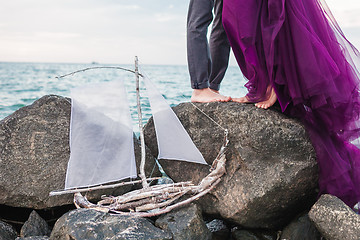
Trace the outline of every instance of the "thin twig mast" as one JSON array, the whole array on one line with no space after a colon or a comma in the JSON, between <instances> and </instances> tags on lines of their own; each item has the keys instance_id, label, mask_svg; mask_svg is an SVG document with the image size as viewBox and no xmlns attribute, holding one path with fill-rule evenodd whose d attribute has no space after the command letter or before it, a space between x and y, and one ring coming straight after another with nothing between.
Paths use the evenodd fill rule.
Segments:
<instances>
[{"instance_id":1,"label":"thin twig mast","mask_svg":"<svg viewBox=\"0 0 360 240\"><path fill-rule=\"evenodd\" d=\"M146 153L144 135L142 123L142 116L140 98L140 83L139 78L138 63L138 59L136 55L135 60L135 72L136 82L137 102L138 122L140 134L141 148L141 157L140 172L139 176L141 179L143 188L148 188L149 186L148 181L147 183L144 167L145 169Z\"/></svg>"}]
</instances>

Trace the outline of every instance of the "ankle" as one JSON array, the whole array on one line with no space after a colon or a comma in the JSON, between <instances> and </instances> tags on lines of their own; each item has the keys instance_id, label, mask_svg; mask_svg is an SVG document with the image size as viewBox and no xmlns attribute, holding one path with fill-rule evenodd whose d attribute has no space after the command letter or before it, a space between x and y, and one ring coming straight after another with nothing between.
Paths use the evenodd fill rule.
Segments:
<instances>
[{"instance_id":1,"label":"ankle","mask_svg":"<svg viewBox=\"0 0 360 240\"><path fill-rule=\"evenodd\" d=\"M204 88L202 89L193 89L193 95L199 95L203 93L205 93L211 90L208 88Z\"/></svg>"}]
</instances>

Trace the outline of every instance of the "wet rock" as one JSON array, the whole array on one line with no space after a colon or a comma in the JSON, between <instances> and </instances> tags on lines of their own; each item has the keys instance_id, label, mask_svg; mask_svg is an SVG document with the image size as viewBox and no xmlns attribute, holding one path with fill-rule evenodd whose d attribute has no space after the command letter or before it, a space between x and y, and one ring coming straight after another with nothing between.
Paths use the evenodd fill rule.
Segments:
<instances>
[{"instance_id":1,"label":"wet rock","mask_svg":"<svg viewBox=\"0 0 360 240\"><path fill-rule=\"evenodd\" d=\"M171 232L174 240L206 240L211 239L211 233L206 226L202 218L201 210L198 206L194 204L187 205L189 206L178 209L159 217L155 223L156 226L164 230Z\"/></svg>"},{"instance_id":2,"label":"wet rock","mask_svg":"<svg viewBox=\"0 0 360 240\"><path fill-rule=\"evenodd\" d=\"M310 220L308 216L308 213L297 218L288 225L282 232L281 236L281 240L321 240L321 235L318 231L315 226Z\"/></svg>"},{"instance_id":3,"label":"wet rock","mask_svg":"<svg viewBox=\"0 0 360 240\"><path fill-rule=\"evenodd\" d=\"M38 213L36 211L32 211L28 219L24 224L21 229L20 233L20 237L25 238L25 237L38 236L49 236L51 231L46 221L40 217Z\"/></svg>"},{"instance_id":4,"label":"wet rock","mask_svg":"<svg viewBox=\"0 0 360 240\"><path fill-rule=\"evenodd\" d=\"M314 223L316 227L325 238L331 240L356 240L360 239L360 215L357 214L337 197L327 194L321 196L319 200L316 203L311 209L309 213L309 217Z\"/></svg>"},{"instance_id":5,"label":"wet rock","mask_svg":"<svg viewBox=\"0 0 360 240\"><path fill-rule=\"evenodd\" d=\"M148 219L128 216L114 215L89 209L77 209L62 216L56 223L50 237L51 240L62 239L85 240L106 239L129 240L145 239L150 240L158 240L173 239L171 233L162 230L154 226Z\"/></svg>"},{"instance_id":6,"label":"wet rock","mask_svg":"<svg viewBox=\"0 0 360 240\"><path fill-rule=\"evenodd\" d=\"M13 240L17 237L17 233L16 231L11 225L4 222L0 221L0 239L3 240Z\"/></svg>"},{"instance_id":7,"label":"wet rock","mask_svg":"<svg viewBox=\"0 0 360 240\"><path fill-rule=\"evenodd\" d=\"M49 191L64 189L64 185L67 166L69 158L69 132L71 108L71 103L70 99L54 95L48 95L34 102L32 105L24 107L0 121L0 204L15 207L22 207L36 209L45 209L51 207L67 205L72 203L73 195L71 194L60 196L49 197ZM101 195L119 195L130 190L131 186L128 186L119 188L106 190L93 191L87 195L89 200L99 200ZM147 153L147 163L146 172L150 174L155 163L150 153ZM140 158L140 148L138 143L135 139L135 148L137 164L139 166Z\"/></svg>"},{"instance_id":8,"label":"wet rock","mask_svg":"<svg viewBox=\"0 0 360 240\"><path fill-rule=\"evenodd\" d=\"M280 229L293 219L297 214L311 207L316 200L317 176L317 165L315 152L304 128L298 121L287 117L278 111L271 109L267 110L259 109L250 104L228 103L201 103L195 104L224 128L229 129L229 146L227 152L226 173L219 184L213 191L198 200L205 214L219 216L227 221L249 228L263 228ZM209 164L214 160L223 142L224 131L193 106L189 103L183 103L173 108L196 145L202 153ZM168 175L177 182L191 180L196 184L209 173L209 167L197 164L179 161L161 160L162 165ZM157 145L152 118L145 127L145 137L146 143L156 157L157 154Z\"/></svg>"}]
</instances>

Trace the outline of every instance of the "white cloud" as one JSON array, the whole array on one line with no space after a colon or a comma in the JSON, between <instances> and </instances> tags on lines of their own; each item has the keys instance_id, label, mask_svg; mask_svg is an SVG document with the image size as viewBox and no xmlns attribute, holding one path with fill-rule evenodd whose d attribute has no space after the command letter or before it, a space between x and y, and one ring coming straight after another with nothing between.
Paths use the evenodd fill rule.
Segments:
<instances>
[{"instance_id":1,"label":"white cloud","mask_svg":"<svg viewBox=\"0 0 360 240\"><path fill-rule=\"evenodd\" d=\"M94 60L105 63L122 63L131 62L135 54L148 63L160 64L164 63L185 64L185 25L188 1L166 0L154 0L150 1L136 0L129 1L125 0L105 0L100 2L96 0L80 0L76 1L66 0L59 1L33 0L23 1L17 0L3 2L0 11L0 61L42 61L65 62L89 62ZM176 48L168 43L177 44Z\"/></svg>"},{"instance_id":2,"label":"white cloud","mask_svg":"<svg viewBox=\"0 0 360 240\"><path fill-rule=\"evenodd\" d=\"M63 40L73 40L74 38L78 38L83 36L79 33L69 32L36 32L35 34L36 38L45 39L56 40L54 39Z\"/></svg>"},{"instance_id":3,"label":"white cloud","mask_svg":"<svg viewBox=\"0 0 360 240\"><path fill-rule=\"evenodd\" d=\"M335 18L338 23L342 28L359 27L360 27L360 8L356 9L352 9L340 10L332 11L333 14Z\"/></svg>"},{"instance_id":4,"label":"white cloud","mask_svg":"<svg viewBox=\"0 0 360 240\"><path fill-rule=\"evenodd\" d=\"M12 0L2 2L0 10L0 61L42 61L65 62L85 62L98 61L104 63L127 63L132 61L134 55L139 55L143 63L156 64L186 64L186 19L189 0L104 0L63 0L59 1L39 0ZM328 3L336 18L350 40L358 46L360 23L360 0L327 0Z\"/></svg>"},{"instance_id":5,"label":"white cloud","mask_svg":"<svg viewBox=\"0 0 360 240\"><path fill-rule=\"evenodd\" d=\"M155 15L156 19L156 21L161 22L168 22L181 19L181 17L178 17L180 16L164 13L160 13Z\"/></svg>"},{"instance_id":6,"label":"white cloud","mask_svg":"<svg viewBox=\"0 0 360 240\"><path fill-rule=\"evenodd\" d=\"M343 11L347 10L356 9L360 8L360 2L357 0L340 0L342 1L336 0L326 0L327 5L329 6L332 12Z\"/></svg>"},{"instance_id":7,"label":"white cloud","mask_svg":"<svg viewBox=\"0 0 360 240\"><path fill-rule=\"evenodd\" d=\"M327 0L327 4L334 16L339 25L344 28L355 27L360 27L360 1L358 0Z\"/></svg>"},{"instance_id":8,"label":"white cloud","mask_svg":"<svg viewBox=\"0 0 360 240\"><path fill-rule=\"evenodd\" d=\"M138 9L141 7L138 5L122 5L121 8L128 9Z\"/></svg>"}]
</instances>

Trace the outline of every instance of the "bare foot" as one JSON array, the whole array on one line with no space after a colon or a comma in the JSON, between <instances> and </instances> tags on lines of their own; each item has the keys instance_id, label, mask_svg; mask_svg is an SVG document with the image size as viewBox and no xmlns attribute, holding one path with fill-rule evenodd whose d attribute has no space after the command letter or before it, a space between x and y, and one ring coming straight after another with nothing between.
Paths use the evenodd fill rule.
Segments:
<instances>
[{"instance_id":1,"label":"bare foot","mask_svg":"<svg viewBox=\"0 0 360 240\"><path fill-rule=\"evenodd\" d=\"M264 101L256 103L255 106L259 108L267 109L272 106L274 105L277 100L277 97L275 92L273 88L272 87L268 87L271 88L270 91L270 95L268 99Z\"/></svg>"},{"instance_id":2,"label":"bare foot","mask_svg":"<svg viewBox=\"0 0 360 240\"><path fill-rule=\"evenodd\" d=\"M233 103L234 102L245 103L250 103L249 99L245 96L244 97L236 98L232 98Z\"/></svg>"},{"instance_id":3,"label":"bare foot","mask_svg":"<svg viewBox=\"0 0 360 240\"><path fill-rule=\"evenodd\" d=\"M204 88L206 89L194 89L191 99L191 102L217 102L215 101L223 102L227 102L231 100L231 98L226 96L224 96L215 92L209 88Z\"/></svg>"}]
</instances>

